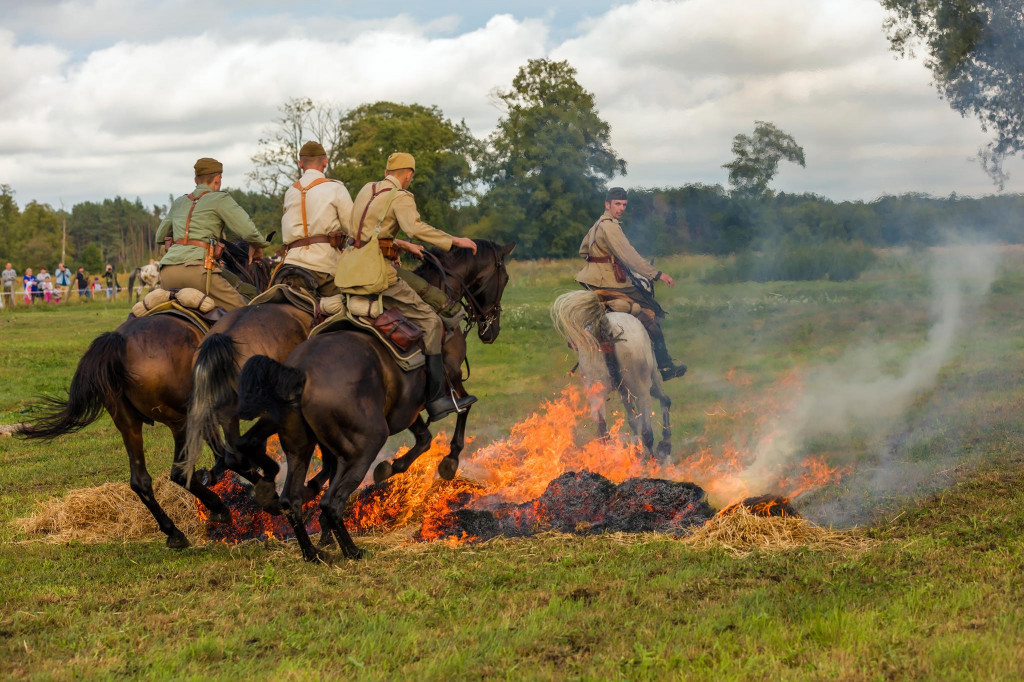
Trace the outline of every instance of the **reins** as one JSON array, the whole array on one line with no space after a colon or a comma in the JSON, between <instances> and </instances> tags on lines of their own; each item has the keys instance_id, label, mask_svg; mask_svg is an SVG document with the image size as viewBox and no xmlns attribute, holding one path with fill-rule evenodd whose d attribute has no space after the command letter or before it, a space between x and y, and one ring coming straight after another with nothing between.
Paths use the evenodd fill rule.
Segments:
<instances>
[{"instance_id":1,"label":"reins","mask_svg":"<svg viewBox=\"0 0 1024 682\"><path fill-rule=\"evenodd\" d=\"M463 306L467 313L466 324L464 331L467 335L475 324L480 326L480 333L486 333L490 327L498 318L502 310L499 297L495 291L495 302L486 310L462 278L455 277L453 273L445 267L437 257L429 251L424 250L424 255L439 271L442 277L442 289L449 299L456 298L452 293L452 288L449 283L449 278L454 279L458 285L457 298ZM495 259L495 274L499 273L503 265L503 257L498 255ZM495 287L499 286L497 275L495 279Z\"/></svg>"}]
</instances>

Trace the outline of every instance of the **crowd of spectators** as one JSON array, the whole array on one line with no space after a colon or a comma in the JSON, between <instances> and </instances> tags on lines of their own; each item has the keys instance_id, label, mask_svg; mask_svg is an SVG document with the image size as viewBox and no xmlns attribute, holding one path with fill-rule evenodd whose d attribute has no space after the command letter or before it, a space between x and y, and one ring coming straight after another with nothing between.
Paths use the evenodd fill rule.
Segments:
<instances>
[{"instance_id":1,"label":"crowd of spectators","mask_svg":"<svg viewBox=\"0 0 1024 682\"><path fill-rule=\"evenodd\" d=\"M19 302L26 305L59 303L69 301L72 293L77 293L79 300L88 300L105 296L106 300L115 300L122 289L118 284L116 274L112 265L108 264L102 275L94 275L86 272L84 267L79 267L75 274L61 262L54 273L48 272L46 268L39 268L37 273L31 268L26 268L22 276L14 269L11 262L7 262L0 276L0 308L15 307Z\"/></svg>"}]
</instances>

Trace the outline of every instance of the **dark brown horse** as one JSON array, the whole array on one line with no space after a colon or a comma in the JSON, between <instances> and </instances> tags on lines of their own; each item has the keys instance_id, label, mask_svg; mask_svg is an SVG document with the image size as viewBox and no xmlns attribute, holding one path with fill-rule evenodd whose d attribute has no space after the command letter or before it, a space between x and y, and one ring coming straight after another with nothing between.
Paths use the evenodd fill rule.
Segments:
<instances>
[{"instance_id":1,"label":"dark brown horse","mask_svg":"<svg viewBox=\"0 0 1024 682\"><path fill-rule=\"evenodd\" d=\"M143 424L163 423L170 428L174 439L174 465L171 472L171 479L186 488L209 508L212 522L230 522L231 514L218 496L195 479L188 481L178 465L183 459L187 405L191 388L191 367L202 333L196 326L175 315L160 315L128 319L112 332L106 332L95 339L78 364L66 399L51 397L45 398L46 414L20 429L19 435L31 439L50 440L64 434L76 432L96 420L105 408L121 435L128 453L131 473L130 485L151 512L167 538L167 547L180 548L188 546L189 542L155 500L151 477L146 468L142 432ZM243 243L228 244L224 252L225 266L244 281L262 289L269 280L269 262L264 260L247 265L248 247Z\"/></svg>"},{"instance_id":2,"label":"dark brown horse","mask_svg":"<svg viewBox=\"0 0 1024 682\"><path fill-rule=\"evenodd\" d=\"M229 312L212 327L200 346L192 372L192 395L188 413L185 449L186 473L190 474L199 458L204 443L215 444L217 459L214 470L214 478L225 468L235 471L255 484L253 492L256 500L266 509L280 514L274 481L280 468L274 459L266 455L265 441L278 430L270 420L263 420L247 432L245 444L239 445L240 427L237 412L237 384L239 368L253 355L264 355L281 362L308 336L313 315L287 303L267 303L238 308ZM311 278L305 285L307 289L316 290L316 280ZM223 429L224 440L222 444L219 428Z\"/></svg>"},{"instance_id":3,"label":"dark brown horse","mask_svg":"<svg viewBox=\"0 0 1024 682\"><path fill-rule=\"evenodd\" d=\"M314 447L319 443L331 485L321 500L321 526L334 535L345 557L358 558L362 555L345 528L342 516L348 497L356 489L389 436L408 429L416 436L415 444L402 458L380 464L374 474L377 481L404 470L430 446L431 435L422 417L426 379L424 369L404 373L381 343L363 332L343 331L321 334L301 344L283 364L264 356L254 356L243 366L239 381L239 414L243 419L265 415L279 426L280 441L287 458L288 471L282 502L307 561L319 557L303 526L302 505L310 492L305 480ZM479 240L477 255L465 249L439 256L441 270L432 274L428 263L417 271L435 283L444 285L465 301L482 342L493 343L500 331L501 296L508 281L504 260L514 247ZM465 356L467 331L451 334L445 343L446 368L454 390L463 394L460 372ZM439 474L446 479L454 478L463 444L468 409L459 415L450 453L439 466Z\"/></svg>"}]
</instances>

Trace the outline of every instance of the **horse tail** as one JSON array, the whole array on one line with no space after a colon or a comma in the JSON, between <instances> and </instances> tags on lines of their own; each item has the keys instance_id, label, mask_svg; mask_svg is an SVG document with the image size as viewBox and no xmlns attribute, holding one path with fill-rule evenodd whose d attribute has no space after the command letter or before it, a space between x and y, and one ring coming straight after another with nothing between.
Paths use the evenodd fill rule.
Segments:
<instances>
[{"instance_id":1,"label":"horse tail","mask_svg":"<svg viewBox=\"0 0 1024 682\"><path fill-rule=\"evenodd\" d=\"M141 272L141 268L137 267L131 272L129 280L129 303L132 297L132 293L135 292L135 281L139 276ZM138 299L138 295L136 294L136 295Z\"/></svg>"},{"instance_id":2,"label":"horse tail","mask_svg":"<svg viewBox=\"0 0 1024 682\"><path fill-rule=\"evenodd\" d=\"M578 351L599 351L601 344L613 341L613 334L602 303L595 293L587 290L568 292L558 297L552 305L550 313L555 329Z\"/></svg>"},{"instance_id":3,"label":"horse tail","mask_svg":"<svg viewBox=\"0 0 1024 682\"><path fill-rule=\"evenodd\" d=\"M28 439L51 440L61 435L77 432L97 419L104 407L111 409L123 396L125 388L131 378L126 366L126 338L117 332L106 332L97 337L80 360L65 399L53 396L42 396L43 407L50 409L33 423L23 425L14 433Z\"/></svg>"},{"instance_id":4,"label":"horse tail","mask_svg":"<svg viewBox=\"0 0 1024 682\"><path fill-rule=\"evenodd\" d=\"M184 461L185 471L192 471L201 453L204 442L216 442L220 440L218 432L218 415L221 410L235 403L237 398L232 387L237 377L237 371L235 342L228 334L215 333L206 337L200 346L192 373L193 384L188 413Z\"/></svg>"},{"instance_id":5,"label":"horse tail","mask_svg":"<svg viewBox=\"0 0 1024 682\"><path fill-rule=\"evenodd\" d=\"M254 419L265 414L278 423L282 421L286 408L296 408L302 395L307 377L303 371L283 364L267 356L255 355L248 360L243 367L239 379L239 416L244 419Z\"/></svg>"}]
</instances>

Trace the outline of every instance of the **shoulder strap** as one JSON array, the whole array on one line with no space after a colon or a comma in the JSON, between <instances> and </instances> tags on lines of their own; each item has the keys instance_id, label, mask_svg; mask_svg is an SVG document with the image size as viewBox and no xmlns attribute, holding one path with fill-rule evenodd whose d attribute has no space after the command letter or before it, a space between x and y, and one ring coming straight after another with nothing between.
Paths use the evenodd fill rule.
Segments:
<instances>
[{"instance_id":1,"label":"shoulder strap","mask_svg":"<svg viewBox=\"0 0 1024 682\"><path fill-rule=\"evenodd\" d=\"M356 248L362 247L361 231L370 205L376 197L390 190L395 190L388 202L377 224L376 229L379 229L383 219L386 215L394 198L397 194L397 188L390 186L384 188L379 191L377 189L378 182L372 183L372 194L370 199L364 208L359 221L355 243Z\"/></svg>"},{"instance_id":2,"label":"shoulder strap","mask_svg":"<svg viewBox=\"0 0 1024 682\"><path fill-rule=\"evenodd\" d=\"M301 195L301 213L304 237L309 237L306 207L306 193L314 187L326 182L330 182L330 179L325 177L316 179L307 186L303 187L298 180L292 186L300 191Z\"/></svg>"},{"instance_id":3,"label":"shoulder strap","mask_svg":"<svg viewBox=\"0 0 1024 682\"><path fill-rule=\"evenodd\" d=\"M207 190L194 197L190 192L186 197L191 200L192 204L189 210L186 220L183 238L186 242L189 238L190 221L198 201L204 196L213 190Z\"/></svg>"}]
</instances>

